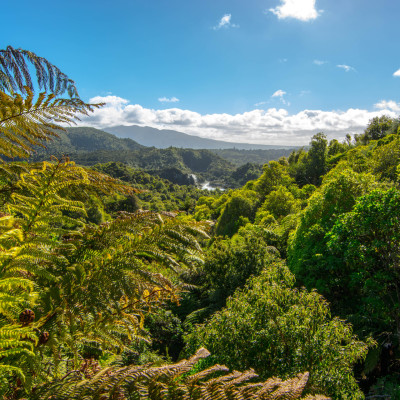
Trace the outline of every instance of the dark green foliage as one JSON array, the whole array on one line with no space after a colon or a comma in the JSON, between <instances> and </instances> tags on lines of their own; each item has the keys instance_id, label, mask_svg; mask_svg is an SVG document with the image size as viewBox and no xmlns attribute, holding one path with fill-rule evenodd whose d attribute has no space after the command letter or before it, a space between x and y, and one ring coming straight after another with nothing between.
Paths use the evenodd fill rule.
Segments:
<instances>
[{"instance_id":1,"label":"dark green foliage","mask_svg":"<svg viewBox=\"0 0 400 400\"><path fill-rule=\"evenodd\" d=\"M79 142L84 140L83 136L73 145L65 140L65 148L60 142L57 146L58 152L54 155L67 154L73 160L82 165L87 165L91 166L98 163L121 162L135 168L139 168L156 172L157 170L161 174L166 170L173 168L187 175L192 174L196 174L199 180L219 181L223 182L233 172L235 168L232 164L207 150L180 149L176 148L160 149L144 147L134 150L125 149L128 147L136 147L136 142L126 139L111 138L109 134L101 134L98 143L103 148L92 151L80 151L70 152L71 148L77 146ZM49 155L39 153L33 159L40 160L48 159ZM113 148L105 150L107 143L111 143ZM89 130L82 132L86 135L92 131ZM121 150L114 150L118 148Z\"/></svg>"},{"instance_id":2,"label":"dark green foliage","mask_svg":"<svg viewBox=\"0 0 400 400\"><path fill-rule=\"evenodd\" d=\"M124 211L133 212L141 208L156 211L175 211L179 210L191 213L198 198L206 194L211 194L210 191L197 189L194 185L185 186L174 184L168 181L149 174L141 170L135 169L124 164L112 162L111 163L95 165L93 168L130 184L141 192L127 197L110 196L104 199L106 211L110 213L114 213L118 211Z\"/></svg>"},{"instance_id":3,"label":"dark green foliage","mask_svg":"<svg viewBox=\"0 0 400 400\"><path fill-rule=\"evenodd\" d=\"M233 194L231 198L226 203L218 219L215 231L216 235L231 236L237 232L240 226L244 226L248 222L254 219L257 204L258 200L258 196L256 192L248 190L242 190Z\"/></svg>"},{"instance_id":4,"label":"dark green foliage","mask_svg":"<svg viewBox=\"0 0 400 400\"><path fill-rule=\"evenodd\" d=\"M291 173L295 178L297 183L301 186L308 184L320 185L323 176L327 171L327 162L328 146L326 137L323 133L319 133L314 135L310 143L310 149L306 154L302 149L296 154L292 154L289 158L289 162L291 166Z\"/></svg>"},{"instance_id":5,"label":"dark green foliage","mask_svg":"<svg viewBox=\"0 0 400 400\"><path fill-rule=\"evenodd\" d=\"M244 185L249 181L254 180L260 177L262 173L262 165L258 164L248 162L248 163L238 167L230 176L227 180L228 186L233 188L240 187Z\"/></svg>"},{"instance_id":6,"label":"dark green foliage","mask_svg":"<svg viewBox=\"0 0 400 400\"><path fill-rule=\"evenodd\" d=\"M118 151L127 150L137 150L144 147L130 139L121 139L117 138L113 135L98 129L87 127L71 127L66 129L66 131L57 131L58 137L54 140L45 144L46 148L37 150L37 154L32 158L37 159L41 158L45 155L49 156L59 154L63 154L67 155L76 153L89 152L100 150Z\"/></svg>"},{"instance_id":7,"label":"dark green foliage","mask_svg":"<svg viewBox=\"0 0 400 400\"><path fill-rule=\"evenodd\" d=\"M334 281L326 281L326 271L334 270L338 260L332 257L328 251L326 234L330 231L339 215L343 213L351 211L358 197L366 193L376 186L374 177L369 174L358 174L350 169L337 168L327 175L320 190L316 191L310 199L307 207L301 215L299 225L289 244L288 251L288 264L291 270L295 275L300 284L310 289L316 288L321 293L331 298L335 296L336 290L340 290Z\"/></svg>"},{"instance_id":8,"label":"dark green foliage","mask_svg":"<svg viewBox=\"0 0 400 400\"><path fill-rule=\"evenodd\" d=\"M348 301L356 328L366 336L371 333L375 335L384 331L393 333L393 337L388 339L397 343L400 332L400 271L398 261L400 257L400 191L396 189L384 190L375 190L364 196L359 198L352 211L339 217L331 231L327 235L329 239L328 246L332 252L340 261L334 272L334 278L346 296L336 297L330 299L335 303L340 303Z\"/></svg>"},{"instance_id":9,"label":"dark green foliage","mask_svg":"<svg viewBox=\"0 0 400 400\"><path fill-rule=\"evenodd\" d=\"M232 240L217 238L210 247L207 252L203 269L204 277L203 290L207 294L209 306L213 309L219 309L225 305L226 299L234 293L237 288L242 288L250 277L255 275L259 275L264 268L276 257L276 250L267 245L262 236L251 231L247 231L235 236Z\"/></svg>"},{"instance_id":10,"label":"dark green foliage","mask_svg":"<svg viewBox=\"0 0 400 400\"><path fill-rule=\"evenodd\" d=\"M229 161L238 167L247 164L256 164L260 166L269 162L273 160L277 160L282 157L288 157L293 150L289 148L282 149L271 149L265 150L257 149L251 150L229 149L211 149L210 151Z\"/></svg>"},{"instance_id":11,"label":"dark green foliage","mask_svg":"<svg viewBox=\"0 0 400 400\"><path fill-rule=\"evenodd\" d=\"M158 354L162 354L164 357L168 357L175 361L179 359L179 356L184 344L182 336L183 334L183 325L180 319L169 310L161 309L156 312L150 313L145 320L145 329L149 332L151 339L151 349Z\"/></svg>"}]
</instances>

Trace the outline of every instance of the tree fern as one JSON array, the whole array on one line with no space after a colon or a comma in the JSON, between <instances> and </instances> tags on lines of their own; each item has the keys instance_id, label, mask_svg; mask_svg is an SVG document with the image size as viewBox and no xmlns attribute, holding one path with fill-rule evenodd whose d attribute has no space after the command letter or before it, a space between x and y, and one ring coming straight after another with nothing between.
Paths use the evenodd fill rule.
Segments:
<instances>
[{"instance_id":1,"label":"tree fern","mask_svg":"<svg viewBox=\"0 0 400 400\"><path fill-rule=\"evenodd\" d=\"M88 376L85 358L96 352L108 355L117 353L133 340L141 339L144 315L167 299L177 302L180 288L178 277L182 270L202 261L201 250L196 238L206 235L203 224L185 223L174 215L143 212L132 214L122 213L114 220L98 226L86 223L82 194L113 193L133 194L133 189L101 174L77 166L67 160L32 165L10 164L4 158L0 164L0 193L2 197L0 220L0 395L17 399L35 382L57 381L66 372L62 381L72 385L68 392L72 393L76 367ZM101 105L87 104L80 100L74 82L48 61L28 51L9 47L0 51L0 154L3 158L28 157L37 146L54 137L59 124L67 124L74 121L79 113L86 114ZM183 362L171 369L167 376L173 377L173 371L187 372L191 367ZM101 384L103 377L119 375L105 370L95 380ZM151 381L157 391L166 385L162 382ZM33 83L30 71L33 67L36 73L37 84ZM112 396L118 395L119 389L114 385ZM37 87L44 92L34 96L34 91ZM58 98L67 91L69 98Z\"/></svg>"},{"instance_id":2,"label":"tree fern","mask_svg":"<svg viewBox=\"0 0 400 400\"><path fill-rule=\"evenodd\" d=\"M100 369L98 365L85 361L79 369L70 371L63 377L49 384L40 386L35 389L32 400L56 398L60 400L75 399L101 399L170 400L229 400L233 399L260 400L267 400L300 399L303 393L308 380L308 373L300 374L296 377L284 381L278 378L271 378L263 382L247 383L257 378L257 374L252 370L241 372L236 371L226 374L229 370L224 366L216 365L196 373L192 372L193 367L199 360L208 357L210 353L203 348L188 360L183 360L175 364L165 365L160 367L134 366L120 368L114 367ZM315 400L329 399L327 397L309 395L302 399Z\"/></svg>"},{"instance_id":3,"label":"tree fern","mask_svg":"<svg viewBox=\"0 0 400 400\"><path fill-rule=\"evenodd\" d=\"M52 64L46 59L37 55L30 51L22 49L15 49L10 45L4 50L0 50L0 90L11 93L20 92L26 95L26 87L34 92L34 85L29 68L30 66L34 68L36 75L37 84L40 90L60 95L67 91L69 98L75 98L79 97L74 81L72 80L56 66Z\"/></svg>"},{"instance_id":4,"label":"tree fern","mask_svg":"<svg viewBox=\"0 0 400 400\"><path fill-rule=\"evenodd\" d=\"M24 97L19 94L10 95L0 90L0 154L9 158L19 157L24 158L28 157L33 150L33 146L43 146L44 141L56 136L55 130L61 128L56 124L65 123L69 124L77 118L77 114L82 114L86 115L95 108L102 106L99 104L87 104L78 98L65 99L56 97L54 93L48 94L42 93L35 99L32 91L29 87L25 87L26 96Z\"/></svg>"},{"instance_id":5,"label":"tree fern","mask_svg":"<svg viewBox=\"0 0 400 400\"><path fill-rule=\"evenodd\" d=\"M57 377L68 365L57 360L67 354L73 355L72 364L77 365L85 354L95 351L116 353L132 341L143 337L143 323L144 315L167 299L177 302L179 291L178 273L183 269L201 261L201 249L197 241L198 236L206 236L204 225L184 223L171 213L160 214L142 211L135 214L121 213L117 219L98 226L86 224L82 217L86 212L83 203L70 197L75 189L99 190L108 192L117 191L129 193L133 190L112 179L77 166L69 161L35 164L20 175L20 180L14 183L15 190L6 209L13 216L14 236L7 230L10 243L20 243L18 253L10 253L3 261L3 276L27 276L39 290L37 301L31 305L37 317L31 326L39 336L38 351L53 355L53 361L49 361L46 377ZM40 338L44 333L48 334L44 348L40 342ZM46 379L42 372L41 379Z\"/></svg>"},{"instance_id":6,"label":"tree fern","mask_svg":"<svg viewBox=\"0 0 400 400\"><path fill-rule=\"evenodd\" d=\"M21 326L18 320L18 316L25 306L30 306L35 298L34 285L32 281L23 277L24 270L20 269L18 274L12 272L5 267L10 259L18 259L20 253L22 249L22 231L15 227L15 220L9 216L3 216L0 220L0 380L4 380L6 377L19 376L20 379L25 380L25 376L23 372L23 366L34 358L33 346L37 340L37 336L31 327L27 326Z\"/></svg>"}]
</instances>

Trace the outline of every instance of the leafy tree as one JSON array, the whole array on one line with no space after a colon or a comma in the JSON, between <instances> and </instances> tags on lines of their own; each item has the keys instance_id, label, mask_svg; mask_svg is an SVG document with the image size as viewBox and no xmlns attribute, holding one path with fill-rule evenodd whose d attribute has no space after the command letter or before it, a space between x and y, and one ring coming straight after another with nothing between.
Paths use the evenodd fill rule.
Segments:
<instances>
[{"instance_id":1,"label":"leafy tree","mask_svg":"<svg viewBox=\"0 0 400 400\"><path fill-rule=\"evenodd\" d=\"M259 196L255 191L243 189L235 192L225 204L220 216L219 216L215 231L217 235L227 236L231 236L237 232L240 226L244 226L250 220L254 218Z\"/></svg>"},{"instance_id":2,"label":"leafy tree","mask_svg":"<svg viewBox=\"0 0 400 400\"><path fill-rule=\"evenodd\" d=\"M284 377L306 371L310 372L310 387L317 391L321 391L337 399L362 399L363 397L354 378L352 368L356 362L365 357L371 342L365 343L360 341L353 335L351 326L336 318L331 318L328 304L318 293L294 289L294 277L283 263L277 263L268 267L261 276L252 278L244 290L238 291L227 302L226 308L214 314L208 322L195 328L192 333L187 335L188 351L200 345L204 345L213 350L213 361L225 363L231 367L239 369L253 367L261 377L279 376Z\"/></svg>"},{"instance_id":3,"label":"leafy tree","mask_svg":"<svg viewBox=\"0 0 400 400\"><path fill-rule=\"evenodd\" d=\"M398 135L391 135L379 141L370 158L370 162L372 171L379 179L384 180L398 181L399 176L398 173L398 166L400 162L400 140Z\"/></svg>"},{"instance_id":4,"label":"leafy tree","mask_svg":"<svg viewBox=\"0 0 400 400\"><path fill-rule=\"evenodd\" d=\"M328 247L341 262L335 270L334 275L339 285L347 296L331 300L335 302L348 302L351 309L352 319L358 329L363 331L365 336L371 333L375 335L384 331L392 333L390 340L400 337L400 272L398 262L400 255L399 245L400 241L400 191L394 188L389 190L375 190L358 199L352 211L341 216L328 234L329 239Z\"/></svg>"},{"instance_id":5,"label":"leafy tree","mask_svg":"<svg viewBox=\"0 0 400 400\"><path fill-rule=\"evenodd\" d=\"M300 210L300 201L296 199L292 193L288 189L283 186L278 186L275 190L269 193L265 198L264 202L257 212L263 211L267 211L277 220L281 219L289 214L294 213Z\"/></svg>"},{"instance_id":6,"label":"leafy tree","mask_svg":"<svg viewBox=\"0 0 400 400\"><path fill-rule=\"evenodd\" d=\"M377 140L381 139L387 135L392 133L396 133L399 125L400 121L393 120L393 119L385 115L379 117L375 117L369 121L369 123L363 134L356 139L363 144L367 144L370 140Z\"/></svg>"},{"instance_id":7,"label":"leafy tree","mask_svg":"<svg viewBox=\"0 0 400 400\"><path fill-rule=\"evenodd\" d=\"M276 256L276 250L267 245L259 233L243 229L231 239L217 238L212 244L207 251L203 268L204 278L203 291L207 292L209 307L213 310L222 308L225 304L226 299L234 293L236 289L244 286L248 278L254 275L258 275Z\"/></svg>"},{"instance_id":8,"label":"leafy tree","mask_svg":"<svg viewBox=\"0 0 400 400\"><path fill-rule=\"evenodd\" d=\"M288 266L295 275L300 284L310 289L316 288L318 292L331 299L338 295L336 291L340 289L334 280L328 280L328 271L334 271L339 260L332 256L327 247L327 234L333 226L339 215L352 210L357 198L361 196L377 186L374 176L366 173L358 174L349 168L345 164L341 164L325 176L323 184L311 197L306 208L301 214L298 226L289 242L288 251Z\"/></svg>"},{"instance_id":9,"label":"leafy tree","mask_svg":"<svg viewBox=\"0 0 400 400\"><path fill-rule=\"evenodd\" d=\"M271 161L263 166L263 173L260 178L256 182L255 189L263 196L268 195L271 191L275 190L279 186L288 186L293 183L293 179L289 175L287 166L280 163L276 161Z\"/></svg>"},{"instance_id":10,"label":"leafy tree","mask_svg":"<svg viewBox=\"0 0 400 400\"><path fill-rule=\"evenodd\" d=\"M344 143L340 143L337 139L332 139L329 143L327 154L329 156L334 156L341 153L345 152L349 148L348 144Z\"/></svg>"}]
</instances>

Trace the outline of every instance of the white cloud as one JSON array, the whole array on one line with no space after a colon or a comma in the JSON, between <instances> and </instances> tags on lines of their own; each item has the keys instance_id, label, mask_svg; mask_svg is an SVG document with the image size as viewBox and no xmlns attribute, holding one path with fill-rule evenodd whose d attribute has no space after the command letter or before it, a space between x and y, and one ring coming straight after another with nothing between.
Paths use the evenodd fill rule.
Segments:
<instances>
[{"instance_id":1,"label":"white cloud","mask_svg":"<svg viewBox=\"0 0 400 400\"><path fill-rule=\"evenodd\" d=\"M354 67L348 65L342 64L338 65L337 66L337 67L343 69L347 72L352 71L356 71Z\"/></svg>"},{"instance_id":2,"label":"white cloud","mask_svg":"<svg viewBox=\"0 0 400 400\"><path fill-rule=\"evenodd\" d=\"M390 100L377 103L375 112L362 109L350 109L343 111L304 110L292 115L284 108L270 108L266 110L256 109L239 114L201 114L193 111L174 108L163 110L149 109L137 104L131 105L127 100L111 95L111 102L105 107L96 110L88 116L82 116L80 125L101 128L119 125L132 125L149 126L161 129L171 129L202 137L235 142L292 145L303 145L308 144L312 135L321 131L331 138L343 139L347 133L361 133L372 118L386 114L392 117L397 117L400 104ZM92 98L91 102L101 102L110 100L110 96Z\"/></svg>"},{"instance_id":3,"label":"white cloud","mask_svg":"<svg viewBox=\"0 0 400 400\"><path fill-rule=\"evenodd\" d=\"M175 97L169 98L165 97L162 97L158 98L159 103L160 102L164 102L171 103L179 102L179 99Z\"/></svg>"},{"instance_id":4,"label":"white cloud","mask_svg":"<svg viewBox=\"0 0 400 400\"><path fill-rule=\"evenodd\" d=\"M398 103L392 100L386 101L387 100L383 100L378 103L375 104L374 107L381 110L389 110L395 112L400 113L400 103Z\"/></svg>"},{"instance_id":5,"label":"white cloud","mask_svg":"<svg viewBox=\"0 0 400 400\"><path fill-rule=\"evenodd\" d=\"M285 100L284 97L287 93L284 91L280 89L273 93L271 97L274 98L279 98L280 101L285 105L290 106L290 103Z\"/></svg>"},{"instance_id":6,"label":"white cloud","mask_svg":"<svg viewBox=\"0 0 400 400\"><path fill-rule=\"evenodd\" d=\"M400 77L400 69L398 69L398 70L394 72L393 76L398 77Z\"/></svg>"},{"instance_id":7,"label":"white cloud","mask_svg":"<svg viewBox=\"0 0 400 400\"><path fill-rule=\"evenodd\" d=\"M286 93L286 92L280 89L278 90L277 91L273 93L271 97L283 97Z\"/></svg>"},{"instance_id":8,"label":"white cloud","mask_svg":"<svg viewBox=\"0 0 400 400\"><path fill-rule=\"evenodd\" d=\"M92 103L105 103L105 106L108 107L120 108L121 107L125 104L129 104L129 101L120 97L116 96L108 95L108 96L101 97L103 96L97 96L90 99L91 104Z\"/></svg>"},{"instance_id":9,"label":"white cloud","mask_svg":"<svg viewBox=\"0 0 400 400\"><path fill-rule=\"evenodd\" d=\"M313 59L313 63L316 65L321 66L327 63L327 61L317 60L318 59L314 60Z\"/></svg>"},{"instance_id":10,"label":"white cloud","mask_svg":"<svg viewBox=\"0 0 400 400\"><path fill-rule=\"evenodd\" d=\"M320 11L317 11L315 7L316 0L281 0L281 5L274 8L268 9L273 13L280 19L291 18L297 19L303 21L307 21L315 19L320 15Z\"/></svg>"},{"instance_id":11,"label":"white cloud","mask_svg":"<svg viewBox=\"0 0 400 400\"><path fill-rule=\"evenodd\" d=\"M239 25L232 23L231 22L231 14L225 14L220 20L218 24L212 28L215 30L218 30L222 28L239 28Z\"/></svg>"}]
</instances>

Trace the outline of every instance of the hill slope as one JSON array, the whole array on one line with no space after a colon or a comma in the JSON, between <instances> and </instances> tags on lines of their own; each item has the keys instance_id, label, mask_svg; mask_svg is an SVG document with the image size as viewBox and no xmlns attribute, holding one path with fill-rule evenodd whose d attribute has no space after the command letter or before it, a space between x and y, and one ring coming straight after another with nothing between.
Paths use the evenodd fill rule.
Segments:
<instances>
[{"instance_id":1,"label":"hill slope","mask_svg":"<svg viewBox=\"0 0 400 400\"><path fill-rule=\"evenodd\" d=\"M114 135L94 128L86 127L72 127L65 130L67 131L58 131L59 138L56 138L50 142L45 143L46 149L38 148L37 151L38 154L66 154L82 152L89 152L101 150L121 151L122 150L138 150L145 147L130 139L124 139L118 138Z\"/></svg>"},{"instance_id":2,"label":"hill slope","mask_svg":"<svg viewBox=\"0 0 400 400\"><path fill-rule=\"evenodd\" d=\"M150 173L179 184L194 184L192 174L196 174L199 181L224 181L235 169L234 164L207 150L200 150L176 148L159 149L143 146L128 138L122 139L108 133L93 128L81 127L79 128L68 128L66 132L58 132L59 138L51 142L46 142L46 149L38 148L32 159L36 161L48 159L53 155L59 158L67 154L71 160L83 165L91 165L109 162L121 162L135 168L143 169Z\"/></svg>"}]
</instances>

